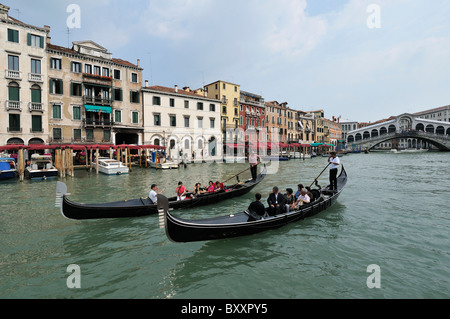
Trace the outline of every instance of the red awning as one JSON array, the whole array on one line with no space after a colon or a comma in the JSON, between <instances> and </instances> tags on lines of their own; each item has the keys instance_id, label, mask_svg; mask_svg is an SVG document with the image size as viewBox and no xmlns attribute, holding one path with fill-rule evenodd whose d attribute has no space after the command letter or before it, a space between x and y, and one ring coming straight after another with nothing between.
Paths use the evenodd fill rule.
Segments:
<instances>
[{"instance_id":1,"label":"red awning","mask_svg":"<svg viewBox=\"0 0 450 319\"><path fill-rule=\"evenodd\" d=\"M30 151L37 150L54 149L59 146L57 145L51 145L37 144L33 144L28 146L28 150L32 150Z\"/></svg>"},{"instance_id":2,"label":"red awning","mask_svg":"<svg viewBox=\"0 0 450 319\"><path fill-rule=\"evenodd\" d=\"M12 144L10 145L0 146L0 151L6 150L10 151L13 150L17 150L21 148L25 149L29 148L28 147L21 144Z\"/></svg>"},{"instance_id":3,"label":"red awning","mask_svg":"<svg viewBox=\"0 0 450 319\"><path fill-rule=\"evenodd\" d=\"M301 147L311 147L311 145L309 144L300 144Z\"/></svg>"}]
</instances>

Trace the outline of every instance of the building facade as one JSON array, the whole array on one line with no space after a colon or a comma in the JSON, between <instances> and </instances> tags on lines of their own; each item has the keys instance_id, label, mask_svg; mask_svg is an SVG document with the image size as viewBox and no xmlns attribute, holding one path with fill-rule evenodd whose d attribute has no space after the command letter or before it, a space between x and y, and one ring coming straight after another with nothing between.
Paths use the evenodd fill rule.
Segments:
<instances>
[{"instance_id":1,"label":"building facade","mask_svg":"<svg viewBox=\"0 0 450 319\"><path fill-rule=\"evenodd\" d=\"M49 88L48 92L49 110L49 121L50 143L57 144L76 143L91 144L141 144L143 136L143 119L141 98L142 76L142 68L127 61L116 59L103 47L92 41L84 41L80 42L73 42L73 47L69 49L48 43L47 48Z\"/></svg>"},{"instance_id":2,"label":"building facade","mask_svg":"<svg viewBox=\"0 0 450 319\"><path fill-rule=\"evenodd\" d=\"M49 140L48 122L49 111L48 102L47 57L45 51L46 43L50 30L49 26L39 27L26 24L9 16L9 7L0 4L0 42L2 43L0 51L0 69L3 74L0 78L0 103L4 106L0 108L0 145L11 144L42 144Z\"/></svg>"},{"instance_id":3,"label":"building facade","mask_svg":"<svg viewBox=\"0 0 450 319\"><path fill-rule=\"evenodd\" d=\"M266 136L265 123L266 119L265 112L265 107L264 98L259 95L243 91L241 90L239 104L240 102L239 111L239 125L244 135L241 139L241 141L254 144L258 142L266 142Z\"/></svg>"},{"instance_id":4,"label":"building facade","mask_svg":"<svg viewBox=\"0 0 450 319\"><path fill-rule=\"evenodd\" d=\"M144 119L143 123L144 133L144 143L166 147L169 158L176 159L181 157L186 161L213 160L222 159L223 140L222 138L220 109L222 101L205 96L194 92L187 88L182 90L177 87L171 88L160 86L143 87L143 105Z\"/></svg>"}]
</instances>

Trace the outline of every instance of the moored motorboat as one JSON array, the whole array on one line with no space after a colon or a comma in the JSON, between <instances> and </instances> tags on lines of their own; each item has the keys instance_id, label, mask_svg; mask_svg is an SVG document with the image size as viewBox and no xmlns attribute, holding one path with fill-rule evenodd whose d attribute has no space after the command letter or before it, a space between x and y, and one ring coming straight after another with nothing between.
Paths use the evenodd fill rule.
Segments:
<instances>
[{"instance_id":1,"label":"moored motorboat","mask_svg":"<svg viewBox=\"0 0 450 319\"><path fill-rule=\"evenodd\" d=\"M158 200L160 212L160 219L169 239L175 242L183 242L204 241L242 236L249 235L280 227L303 219L317 214L331 206L335 202L347 183L347 173L343 167L338 180L338 187L337 191L330 191L325 188L312 191L319 192L316 200L309 204L302 206L297 210L269 217L262 217L248 210L229 215L199 220L189 220L176 217L164 207L164 195L159 195Z\"/></svg>"},{"instance_id":2,"label":"moored motorboat","mask_svg":"<svg viewBox=\"0 0 450 319\"><path fill-rule=\"evenodd\" d=\"M152 168L159 169L165 169L163 170L172 169L178 169L180 164L175 162L159 162L161 163L154 162L149 159L146 161L148 162L150 167Z\"/></svg>"},{"instance_id":3,"label":"moored motorboat","mask_svg":"<svg viewBox=\"0 0 450 319\"><path fill-rule=\"evenodd\" d=\"M25 172L28 177L33 180L43 180L51 178L57 178L58 174L58 171L53 164L52 157L51 155L46 155L32 154L30 164L26 169Z\"/></svg>"},{"instance_id":4,"label":"moored motorboat","mask_svg":"<svg viewBox=\"0 0 450 319\"><path fill-rule=\"evenodd\" d=\"M13 178L17 177L17 171L15 161L13 158L0 158L0 180L12 179Z\"/></svg>"},{"instance_id":5,"label":"moored motorboat","mask_svg":"<svg viewBox=\"0 0 450 319\"><path fill-rule=\"evenodd\" d=\"M117 160L103 157L99 157L98 160L98 169L100 173L107 175L115 175L128 174L129 172L129 168L125 166L122 162ZM96 161L94 161L93 164L94 169L96 169Z\"/></svg>"},{"instance_id":6,"label":"moored motorboat","mask_svg":"<svg viewBox=\"0 0 450 319\"><path fill-rule=\"evenodd\" d=\"M56 191L57 205L60 209L63 216L69 219L85 220L90 219L122 218L139 217L158 213L157 205L152 203L148 197L136 199L113 202L109 203L89 204L76 203L67 198L67 187L63 182L58 182ZM176 196L168 199L169 205L171 209L177 209L190 208L214 203L246 194L249 192L265 178L266 172L265 166L255 180L248 180L244 182L239 182L233 185L225 186L226 191L219 191L210 193L206 193L183 200L177 201Z\"/></svg>"}]
</instances>

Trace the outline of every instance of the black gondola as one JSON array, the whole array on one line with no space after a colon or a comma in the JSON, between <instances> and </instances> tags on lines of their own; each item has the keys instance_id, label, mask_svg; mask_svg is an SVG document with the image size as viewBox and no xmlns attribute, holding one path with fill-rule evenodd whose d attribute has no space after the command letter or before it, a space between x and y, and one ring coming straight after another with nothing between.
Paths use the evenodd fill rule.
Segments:
<instances>
[{"instance_id":1,"label":"black gondola","mask_svg":"<svg viewBox=\"0 0 450 319\"><path fill-rule=\"evenodd\" d=\"M161 202L160 213L160 220L164 220L164 225L167 237L174 242L183 242L204 241L242 236L249 235L272 229L278 228L290 223L315 215L331 206L335 202L345 186L347 182L347 174L343 166L338 181L338 190L334 192L330 191L325 188L318 190L313 190L317 195L318 199L311 203L300 207L300 209L286 213L263 218L251 212L247 211L240 212L233 215L197 220L188 220L175 217L169 213L169 210L164 208L164 196L161 196L161 201L158 197L158 202Z\"/></svg>"},{"instance_id":2,"label":"black gondola","mask_svg":"<svg viewBox=\"0 0 450 319\"><path fill-rule=\"evenodd\" d=\"M142 198L108 203L90 204L84 204L73 202L67 198L67 186L61 182L57 182L56 199L56 206L61 208L61 212L63 216L69 219L81 220L94 219L121 218L140 217L158 213L157 205L152 203L149 198ZM193 198L177 201L176 196L168 199L170 209L182 209L195 207L214 203L235 197L241 196L249 192L265 178L266 174L266 168L265 166L255 180L251 179L231 186L225 186L226 191L220 191L202 194Z\"/></svg>"}]
</instances>

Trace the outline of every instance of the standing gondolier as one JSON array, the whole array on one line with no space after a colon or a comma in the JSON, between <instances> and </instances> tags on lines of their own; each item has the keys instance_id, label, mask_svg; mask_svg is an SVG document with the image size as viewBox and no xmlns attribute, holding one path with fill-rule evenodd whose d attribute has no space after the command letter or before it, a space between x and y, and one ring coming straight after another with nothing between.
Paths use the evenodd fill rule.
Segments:
<instances>
[{"instance_id":1,"label":"standing gondolier","mask_svg":"<svg viewBox=\"0 0 450 319\"><path fill-rule=\"evenodd\" d=\"M336 156L336 152L331 152L331 156L328 159L330 171L329 175L330 185L330 190L334 190L337 191L337 178L338 168L340 164L340 159Z\"/></svg>"},{"instance_id":2,"label":"standing gondolier","mask_svg":"<svg viewBox=\"0 0 450 319\"><path fill-rule=\"evenodd\" d=\"M252 178L254 180L256 180L257 175L257 171L258 159L260 160L260 156L256 154L255 150L252 150L249 156L248 162L249 161Z\"/></svg>"}]
</instances>

